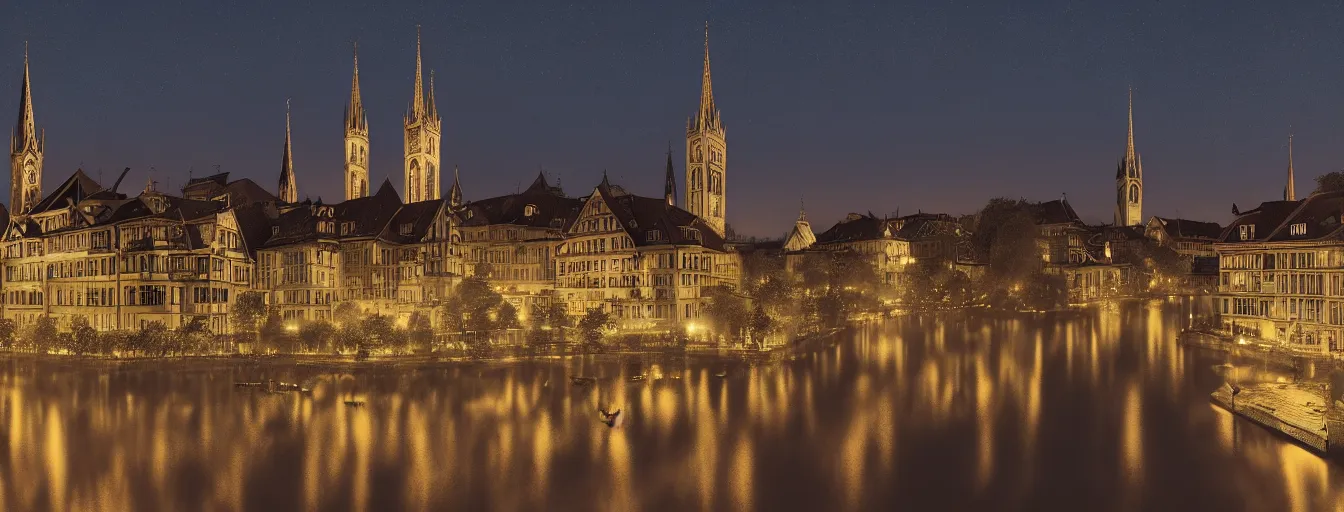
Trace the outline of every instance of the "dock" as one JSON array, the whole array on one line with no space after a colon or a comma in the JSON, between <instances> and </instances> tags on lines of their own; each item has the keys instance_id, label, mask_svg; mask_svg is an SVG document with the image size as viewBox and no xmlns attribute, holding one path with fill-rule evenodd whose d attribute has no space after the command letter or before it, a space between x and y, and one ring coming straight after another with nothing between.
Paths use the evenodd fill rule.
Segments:
<instances>
[{"instance_id":1,"label":"dock","mask_svg":"<svg viewBox=\"0 0 1344 512\"><path fill-rule=\"evenodd\" d=\"M1272 383L1246 385L1235 397L1235 409L1231 388L1227 386L1221 386L1211 394L1212 402L1236 415L1291 438L1321 454L1326 453L1329 446L1327 428L1327 396L1321 384L1299 383L1293 384Z\"/></svg>"}]
</instances>

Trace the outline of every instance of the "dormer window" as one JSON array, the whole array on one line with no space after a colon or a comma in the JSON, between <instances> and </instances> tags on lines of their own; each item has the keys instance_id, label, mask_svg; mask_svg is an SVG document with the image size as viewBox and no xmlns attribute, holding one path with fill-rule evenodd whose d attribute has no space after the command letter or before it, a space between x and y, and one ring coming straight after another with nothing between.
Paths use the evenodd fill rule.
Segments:
<instances>
[{"instance_id":1,"label":"dormer window","mask_svg":"<svg viewBox=\"0 0 1344 512\"><path fill-rule=\"evenodd\" d=\"M1307 223L1296 223L1291 225L1290 226L1290 236L1302 236L1306 235L1307 229Z\"/></svg>"},{"instance_id":2,"label":"dormer window","mask_svg":"<svg viewBox=\"0 0 1344 512\"><path fill-rule=\"evenodd\" d=\"M280 232L280 227L278 226L272 226L271 234L274 238L274 236L278 236Z\"/></svg>"},{"instance_id":3,"label":"dormer window","mask_svg":"<svg viewBox=\"0 0 1344 512\"><path fill-rule=\"evenodd\" d=\"M1255 237L1255 225L1242 225L1239 227L1240 239L1244 241L1247 240L1253 240Z\"/></svg>"},{"instance_id":4,"label":"dormer window","mask_svg":"<svg viewBox=\"0 0 1344 512\"><path fill-rule=\"evenodd\" d=\"M695 228L686 227L682 229L683 235L687 238L694 241L701 241L701 234L699 230Z\"/></svg>"},{"instance_id":5,"label":"dormer window","mask_svg":"<svg viewBox=\"0 0 1344 512\"><path fill-rule=\"evenodd\" d=\"M402 236L408 236L412 233L412 229L413 225L410 223L405 223L400 226L399 231Z\"/></svg>"},{"instance_id":6,"label":"dormer window","mask_svg":"<svg viewBox=\"0 0 1344 512\"><path fill-rule=\"evenodd\" d=\"M471 219L474 215L474 211L472 210L467 210L464 215L466 219Z\"/></svg>"},{"instance_id":7,"label":"dormer window","mask_svg":"<svg viewBox=\"0 0 1344 512\"><path fill-rule=\"evenodd\" d=\"M531 217L538 214L539 210L537 206L533 204L527 204L524 209L524 216Z\"/></svg>"},{"instance_id":8,"label":"dormer window","mask_svg":"<svg viewBox=\"0 0 1344 512\"><path fill-rule=\"evenodd\" d=\"M656 242L661 241L662 237L661 231L655 230L650 230L646 236L646 240L650 242Z\"/></svg>"}]
</instances>

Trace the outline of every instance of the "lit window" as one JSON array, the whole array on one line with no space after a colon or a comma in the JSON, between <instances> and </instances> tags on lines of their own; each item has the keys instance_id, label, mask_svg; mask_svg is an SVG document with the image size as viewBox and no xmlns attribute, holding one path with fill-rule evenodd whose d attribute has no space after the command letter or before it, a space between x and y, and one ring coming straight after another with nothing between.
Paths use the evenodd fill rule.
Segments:
<instances>
[{"instance_id":1,"label":"lit window","mask_svg":"<svg viewBox=\"0 0 1344 512\"><path fill-rule=\"evenodd\" d=\"M1297 223L1290 225L1290 235L1295 236L1301 236L1306 234L1307 228L1306 223Z\"/></svg>"}]
</instances>

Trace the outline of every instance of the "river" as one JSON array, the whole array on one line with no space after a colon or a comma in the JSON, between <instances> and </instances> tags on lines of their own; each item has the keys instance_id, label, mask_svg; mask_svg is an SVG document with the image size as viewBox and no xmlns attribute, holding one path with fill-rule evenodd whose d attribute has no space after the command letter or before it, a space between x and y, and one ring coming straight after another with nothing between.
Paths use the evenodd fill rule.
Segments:
<instances>
[{"instance_id":1,"label":"river","mask_svg":"<svg viewBox=\"0 0 1344 512\"><path fill-rule=\"evenodd\" d=\"M1222 354L1177 346L1176 333L1204 309L1182 300L1114 304L1076 313L997 315L973 312L914 315L857 326L828 347L771 363L679 357L583 358L505 363L250 363L226 360L115 362L13 356L0 362L0 510L753 510L1315 510L1341 507L1344 468L1209 404L1209 392L1224 381L1213 369L1226 360ZM312 385L312 394L272 393L233 384L268 379ZM620 408L627 420L615 430L598 421L598 406ZM1277 378L1274 370L1250 363L1242 370ZM573 386L570 375L595 376L592 386Z\"/></svg>"}]
</instances>

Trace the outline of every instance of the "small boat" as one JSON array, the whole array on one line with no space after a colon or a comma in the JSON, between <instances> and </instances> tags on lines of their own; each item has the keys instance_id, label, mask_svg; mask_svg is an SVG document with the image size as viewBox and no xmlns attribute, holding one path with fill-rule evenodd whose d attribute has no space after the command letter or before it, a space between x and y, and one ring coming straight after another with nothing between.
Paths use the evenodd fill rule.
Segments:
<instances>
[{"instance_id":1,"label":"small boat","mask_svg":"<svg viewBox=\"0 0 1344 512\"><path fill-rule=\"evenodd\" d=\"M570 379L573 385L578 386L587 386L592 385L596 383L596 379L592 377L583 377L571 376Z\"/></svg>"},{"instance_id":2,"label":"small boat","mask_svg":"<svg viewBox=\"0 0 1344 512\"><path fill-rule=\"evenodd\" d=\"M714 374L714 376L720 378L724 378L728 375L726 370L722 370Z\"/></svg>"}]
</instances>

